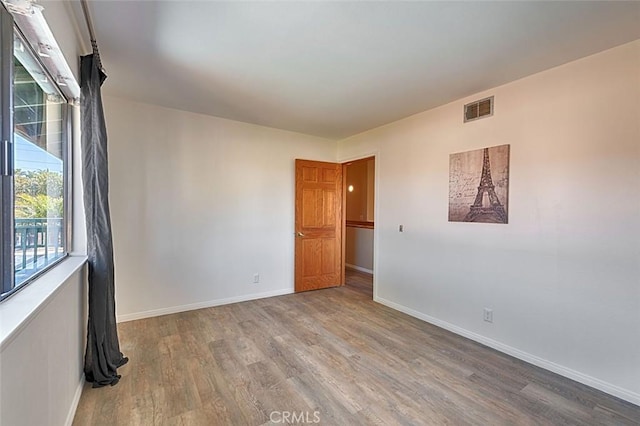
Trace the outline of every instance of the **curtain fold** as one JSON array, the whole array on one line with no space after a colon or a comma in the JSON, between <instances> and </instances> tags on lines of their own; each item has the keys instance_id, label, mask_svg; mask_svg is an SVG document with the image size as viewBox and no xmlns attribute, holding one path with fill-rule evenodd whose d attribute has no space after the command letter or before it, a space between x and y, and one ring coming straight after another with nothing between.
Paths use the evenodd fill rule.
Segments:
<instances>
[{"instance_id":1,"label":"curtain fold","mask_svg":"<svg viewBox=\"0 0 640 426\"><path fill-rule=\"evenodd\" d=\"M86 380L93 383L93 387L117 384L121 376L117 374L117 369L129 360L120 352L115 315L113 243L112 239L108 197L108 174L107 135L101 96L101 86L106 77L99 67L94 54L81 57L81 117L84 201L87 233L88 279L88 326L84 368Z\"/></svg>"}]
</instances>

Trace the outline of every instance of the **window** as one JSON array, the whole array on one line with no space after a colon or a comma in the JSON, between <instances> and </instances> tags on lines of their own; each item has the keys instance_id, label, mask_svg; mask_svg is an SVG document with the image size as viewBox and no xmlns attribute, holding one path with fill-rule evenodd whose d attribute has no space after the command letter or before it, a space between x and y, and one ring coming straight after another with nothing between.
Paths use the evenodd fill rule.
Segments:
<instances>
[{"instance_id":1,"label":"window","mask_svg":"<svg viewBox=\"0 0 640 426\"><path fill-rule=\"evenodd\" d=\"M1 126L2 130L2 178L0 223L2 271L0 278L0 298L5 298L35 278L38 274L66 256L68 252L68 232L69 190L68 183L69 163L67 101L52 77L39 59L40 55L33 50L30 43L14 25L10 15L1 7L2 16L0 65L2 77L0 81L2 100Z\"/></svg>"}]
</instances>

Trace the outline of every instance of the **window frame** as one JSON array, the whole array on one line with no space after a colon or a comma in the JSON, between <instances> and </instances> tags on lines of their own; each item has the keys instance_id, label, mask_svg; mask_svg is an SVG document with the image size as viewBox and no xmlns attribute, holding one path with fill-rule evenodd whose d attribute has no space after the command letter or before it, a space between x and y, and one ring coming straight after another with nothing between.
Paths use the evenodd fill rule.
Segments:
<instances>
[{"instance_id":1,"label":"window frame","mask_svg":"<svg viewBox=\"0 0 640 426\"><path fill-rule=\"evenodd\" d=\"M20 29L9 12L1 5L0 12L1 27L0 34L0 127L1 131L0 148L1 173L0 196L0 264L3 268L0 272L0 303L27 286L66 258L72 250L72 158L72 146L71 142L72 128L71 111L69 99L53 77L51 72L33 49L33 44ZM62 122L61 129L62 148L63 214L62 234L64 251L60 257L50 262L32 274L17 286L15 282L15 262L14 258L15 242L15 219L14 215L15 201L14 181L15 175L13 106L14 108L14 45L16 34L23 44L28 53L40 66L47 77L52 83L63 100L60 105Z\"/></svg>"},{"instance_id":2,"label":"window frame","mask_svg":"<svg viewBox=\"0 0 640 426\"><path fill-rule=\"evenodd\" d=\"M0 194L0 265L2 265L0 273L0 299L10 291L14 281L13 236L13 208L6 208L4 200L8 197L13 197L13 176L12 166L13 162L9 155L12 151L13 135L13 121L12 117L13 93L12 87L13 75L13 41L15 24L12 17L2 4L0 11L0 122L1 137L0 142L0 177L1 181Z\"/></svg>"}]
</instances>

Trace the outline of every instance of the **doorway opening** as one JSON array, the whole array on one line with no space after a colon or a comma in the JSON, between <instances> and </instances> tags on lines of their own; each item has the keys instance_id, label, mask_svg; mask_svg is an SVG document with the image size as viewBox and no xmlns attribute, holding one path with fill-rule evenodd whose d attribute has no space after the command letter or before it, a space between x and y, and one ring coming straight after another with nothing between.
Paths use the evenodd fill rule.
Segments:
<instances>
[{"instance_id":1,"label":"doorway opening","mask_svg":"<svg viewBox=\"0 0 640 426\"><path fill-rule=\"evenodd\" d=\"M345 222L343 230L344 240L344 253L345 285L366 294L369 298L373 298L374 248L375 206L375 157L369 157L343 163L344 193Z\"/></svg>"}]
</instances>

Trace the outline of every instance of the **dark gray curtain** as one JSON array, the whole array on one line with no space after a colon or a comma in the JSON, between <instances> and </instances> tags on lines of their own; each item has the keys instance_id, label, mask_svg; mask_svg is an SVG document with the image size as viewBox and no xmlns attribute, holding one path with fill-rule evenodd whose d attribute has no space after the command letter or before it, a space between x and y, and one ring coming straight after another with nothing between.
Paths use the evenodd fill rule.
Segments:
<instances>
[{"instance_id":1,"label":"dark gray curtain","mask_svg":"<svg viewBox=\"0 0 640 426\"><path fill-rule=\"evenodd\" d=\"M87 249L89 274L88 303L88 333L84 369L86 380L93 383L93 387L117 384L121 376L117 374L117 368L125 364L128 360L120 351L115 318L114 277L113 251L108 193L108 175L107 136L101 96L101 86L106 77L99 67L94 54L81 57L81 116L84 202L87 231Z\"/></svg>"}]
</instances>

